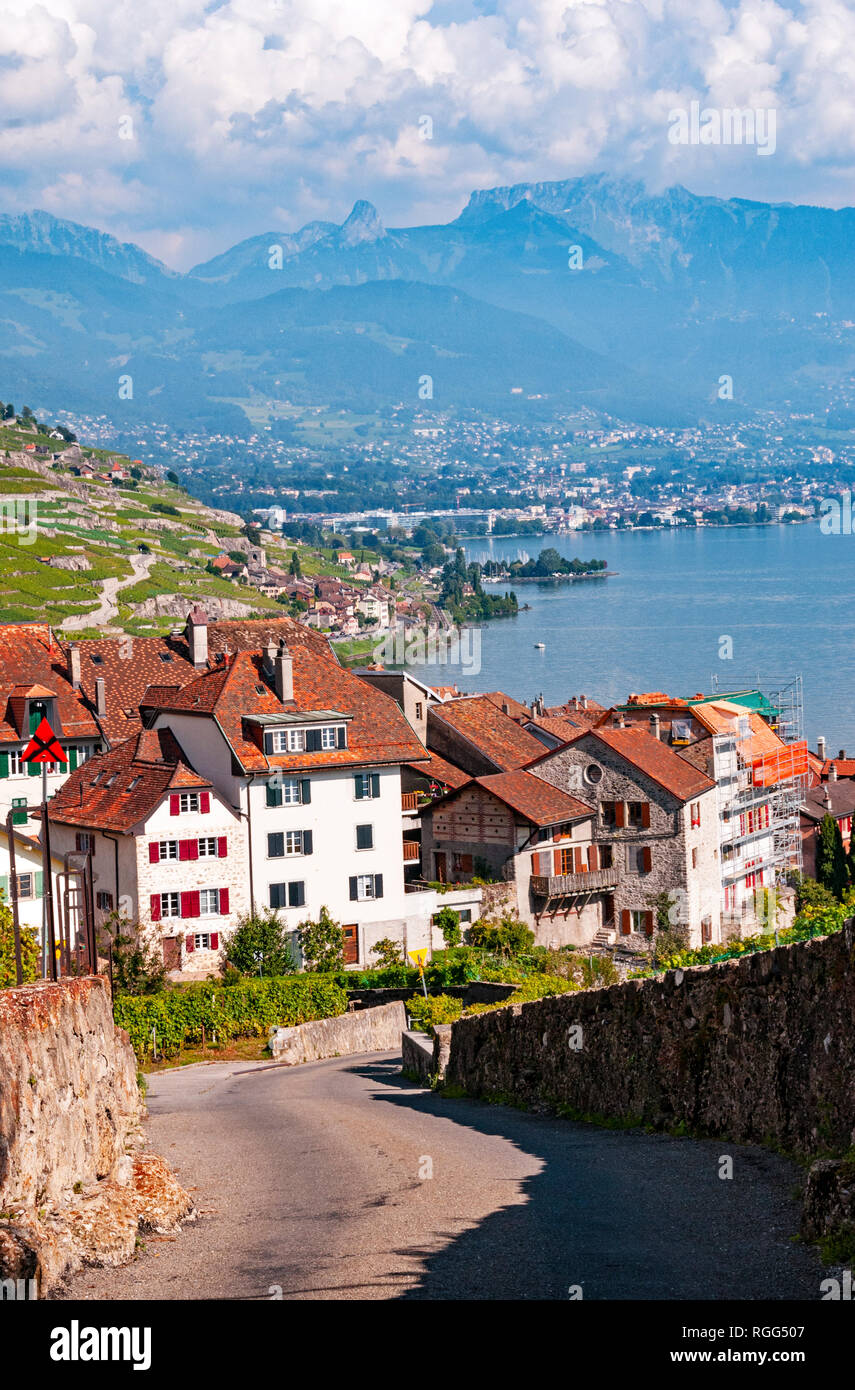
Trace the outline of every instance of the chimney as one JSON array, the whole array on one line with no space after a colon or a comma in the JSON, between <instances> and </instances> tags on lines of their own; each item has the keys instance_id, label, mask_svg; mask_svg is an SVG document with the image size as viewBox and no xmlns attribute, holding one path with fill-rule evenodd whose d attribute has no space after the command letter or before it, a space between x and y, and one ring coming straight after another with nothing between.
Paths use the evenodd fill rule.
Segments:
<instances>
[{"instance_id":1,"label":"chimney","mask_svg":"<svg viewBox=\"0 0 855 1390\"><path fill-rule=\"evenodd\" d=\"M79 690L81 683L81 656L79 647L77 643L71 643L68 651L69 674L73 690Z\"/></svg>"},{"instance_id":2,"label":"chimney","mask_svg":"<svg viewBox=\"0 0 855 1390\"><path fill-rule=\"evenodd\" d=\"M652 713L649 719L651 735L658 741L660 738L660 716L656 713Z\"/></svg>"},{"instance_id":3,"label":"chimney","mask_svg":"<svg viewBox=\"0 0 855 1390\"><path fill-rule=\"evenodd\" d=\"M574 710L579 710L579 700L578 696L573 696L573 706Z\"/></svg>"},{"instance_id":4,"label":"chimney","mask_svg":"<svg viewBox=\"0 0 855 1390\"><path fill-rule=\"evenodd\" d=\"M581 708L586 711L588 707L588 701L586 695L581 695Z\"/></svg>"},{"instance_id":5,"label":"chimney","mask_svg":"<svg viewBox=\"0 0 855 1390\"><path fill-rule=\"evenodd\" d=\"M207 665L208 657L208 635L207 631L208 621L206 612L197 604L188 615L185 633L194 667L199 668Z\"/></svg>"},{"instance_id":6,"label":"chimney","mask_svg":"<svg viewBox=\"0 0 855 1390\"><path fill-rule=\"evenodd\" d=\"M846 753L845 749L840 748L838 755L839 760L846 760Z\"/></svg>"},{"instance_id":7,"label":"chimney","mask_svg":"<svg viewBox=\"0 0 855 1390\"><path fill-rule=\"evenodd\" d=\"M834 781L838 780L838 774L836 765L832 762L829 774L829 780Z\"/></svg>"},{"instance_id":8,"label":"chimney","mask_svg":"<svg viewBox=\"0 0 855 1390\"><path fill-rule=\"evenodd\" d=\"M506 701L502 701L502 710L505 715L510 715L510 704Z\"/></svg>"},{"instance_id":9,"label":"chimney","mask_svg":"<svg viewBox=\"0 0 855 1390\"><path fill-rule=\"evenodd\" d=\"M105 717L107 712L106 703L106 683L104 677L97 677L95 681L95 710L98 717Z\"/></svg>"},{"instance_id":10,"label":"chimney","mask_svg":"<svg viewBox=\"0 0 855 1390\"><path fill-rule=\"evenodd\" d=\"M277 650L276 645L272 637L271 637L264 649L264 669L269 674L273 674Z\"/></svg>"},{"instance_id":11,"label":"chimney","mask_svg":"<svg viewBox=\"0 0 855 1390\"><path fill-rule=\"evenodd\" d=\"M817 740L817 753L819 758L824 762L826 758L826 741L825 737L821 736Z\"/></svg>"},{"instance_id":12,"label":"chimney","mask_svg":"<svg viewBox=\"0 0 855 1390\"><path fill-rule=\"evenodd\" d=\"M294 700L293 675L293 660L283 637L274 661L274 680L276 695L283 704Z\"/></svg>"}]
</instances>

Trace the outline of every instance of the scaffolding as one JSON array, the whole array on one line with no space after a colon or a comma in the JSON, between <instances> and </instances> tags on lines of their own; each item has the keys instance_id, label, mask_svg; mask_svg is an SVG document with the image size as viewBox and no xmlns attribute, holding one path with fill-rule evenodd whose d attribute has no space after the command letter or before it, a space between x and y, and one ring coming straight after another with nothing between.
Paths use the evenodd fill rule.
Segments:
<instances>
[{"instance_id":1,"label":"scaffolding","mask_svg":"<svg viewBox=\"0 0 855 1390\"><path fill-rule=\"evenodd\" d=\"M789 875L802 869L800 811L807 789L807 746L803 737L803 699L801 675L784 680L743 687L740 693L757 692L762 697L763 709L747 707L744 714L734 714L731 730L712 735L714 776L717 788L722 889L722 929L730 934L778 926L782 890L788 886ZM761 717L781 740L781 746L761 753L752 724L752 714ZM723 691L719 699L734 698Z\"/></svg>"}]
</instances>

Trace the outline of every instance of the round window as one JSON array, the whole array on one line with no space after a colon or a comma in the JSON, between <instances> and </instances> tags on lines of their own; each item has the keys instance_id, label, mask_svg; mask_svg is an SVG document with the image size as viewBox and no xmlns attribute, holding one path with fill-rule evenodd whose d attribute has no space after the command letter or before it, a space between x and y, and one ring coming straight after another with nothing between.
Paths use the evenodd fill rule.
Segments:
<instances>
[{"instance_id":1,"label":"round window","mask_svg":"<svg viewBox=\"0 0 855 1390\"><path fill-rule=\"evenodd\" d=\"M601 782L603 775L603 771L601 767L592 763L585 768L584 777L588 784L595 786Z\"/></svg>"}]
</instances>

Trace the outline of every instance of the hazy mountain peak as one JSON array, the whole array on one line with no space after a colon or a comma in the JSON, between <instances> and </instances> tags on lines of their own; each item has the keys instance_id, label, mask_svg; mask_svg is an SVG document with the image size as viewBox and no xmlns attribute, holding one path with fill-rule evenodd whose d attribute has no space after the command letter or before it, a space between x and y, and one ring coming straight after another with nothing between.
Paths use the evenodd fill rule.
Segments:
<instances>
[{"instance_id":1,"label":"hazy mountain peak","mask_svg":"<svg viewBox=\"0 0 855 1390\"><path fill-rule=\"evenodd\" d=\"M376 208L368 200L360 199L355 202L350 214L341 227L341 242L353 246L359 244L378 240L387 234Z\"/></svg>"},{"instance_id":2,"label":"hazy mountain peak","mask_svg":"<svg viewBox=\"0 0 855 1390\"><path fill-rule=\"evenodd\" d=\"M119 277L140 284L164 275L174 277L176 273L132 243L122 243L110 234L57 217L44 210L37 209L27 213L0 215L0 243L11 246L20 252L75 257Z\"/></svg>"}]
</instances>

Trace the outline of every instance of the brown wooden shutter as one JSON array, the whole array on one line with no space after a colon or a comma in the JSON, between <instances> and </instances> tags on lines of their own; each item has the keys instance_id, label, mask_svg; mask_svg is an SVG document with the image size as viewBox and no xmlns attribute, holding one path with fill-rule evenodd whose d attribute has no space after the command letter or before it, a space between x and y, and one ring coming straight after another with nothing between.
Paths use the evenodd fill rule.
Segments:
<instances>
[{"instance_id":1,"label":"brown wooden shutter","mask_svg":"<svg viewBox=\"0 0 855 1390\"><path fill-rule=\"evenodd\" d=\"M553 851L554 875L562 875L562 853L560 849L556 849Z\"/></svg>"},{"instance_id":2,"label":"brown wooden shutter","mask_svg":"<svg viewBox=\"0 0 855 1390\"><path fill-rule=\"evenodd\" d=\"M625 805L623 801L618 801L614 803L615 807L615 823L616 827L623 827L625 823Z\"/></svg>"},{"instance_id":3,"label":"brown wooden shutter","mask_svg":"<svg viewBox=\"0 0 855 1390\"><path fill-rule=\"evenodd\" d=\"M652 865L652 849L648 846L644 846L642 849L642 864L643 872L648 873L651 871Z\"/></svg>"},{"instance_id":4,"label":"brown wooden shutter","mask_svg":"<svg viewBox=\"0 0 855 1390\"><path fill-rule=\"evenodd\" d=\"M598 846L592 844L587 847L587 857L589 870L594 871L598 870L599 866Z\"/></svg>"},{"instance_id":5,"label":"brown wooden shutter","mask_svg":"<svg viewBox=\"0 0 855 1390\"><path fill-rule=\"evenodd\" d=\"M653 910L644 912L645 933L648 937L652 937L653 933Z\"/></svg>"},{"instance_id":6,"label":"brown wooden shutter","mask_svg":"<svg viewBox=\"0 0 855 1390\"><path fill-rule=\"evenodd\" d=\"M583 872L585 867L583 861L581 846L574 846L574 871L576 874Z\"/></svg>"},{"instance_id":7,"label":"brown wooden shutter","mask_svg":"<svg viewBox=\"0 0 855 1390\"><path fill-rule=\"evenodd\" d=\"M642 827L646 828L650 826L650 802L644 801L641 805L641 821Z\"/></svg>"},{"instance_id":8,"label":"brown wooden shutter","mask_svg":"<svg viewBox=\"0 0 855 1390\"><path fill-rule=\"evenodd\" d=\"M631 933L631 914L629 909L622 909L621 914L621 932L626 935Z\"/></svg>"}]
</instances>

